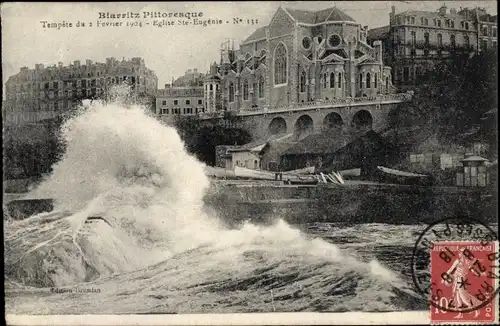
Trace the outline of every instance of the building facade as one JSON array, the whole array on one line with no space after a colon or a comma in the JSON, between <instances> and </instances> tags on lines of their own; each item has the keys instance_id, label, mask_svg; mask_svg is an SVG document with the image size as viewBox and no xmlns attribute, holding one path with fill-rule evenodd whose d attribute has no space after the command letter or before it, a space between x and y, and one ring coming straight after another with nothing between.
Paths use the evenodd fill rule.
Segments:
<instances>
[{"instance_id":1,"label":"building facade","mask_svg":"<svg viewBox=\"0 0 500 326\"><path fill-rule=\"evenodd\" d=\"M445 5L435 12L410 10L397 14L393 5L388 25L368 31L368 43L373 44L380 41L384 42L383 53L386 64L392 67L394 85L403 91L413 87L418 76L431 69L435 63L444 59L454 52L477 52L490 47L496 47L497 37L496 22L497 18L487 14L484 8L468 9L470 8L448 9Z\"/></svg>"},{"instance_id":2,"label":"building facade","mask_svg":"<svg viewBox=\"0 0 500 326\"><path fill-rule=\"evenodd\" d=\"M164 122L172 122L175 116L184 115L196 115L200 113L206 112L205 105L207 95L204 88L204 80L206 75L202 73L199 73L197 69L192 70L188 69L184 75L172 81L172 84L165 84L165 88L157 90L156 101L156 113Z\"/></svg>"},{"instance_id":3,"label":"building facade","mask_svg":"<svg viewBox=\"0 0 500 326\"><path fill-rule=\"evenodd\" d=\"M203 86L195 87L171 87L168 83L165 88L157 91L156 102L156 113L164 118L173 117L177 115L195 115L199 113L203 113L205 111L204 104L204 99L205 95Z\"/></svg>"},{"instance_id":4,"label":"building facade","mask_svg":"<svg viewBox=\"0 0 500 326\"><path fill-rule=\"evenodd\" d=\"M375 43L373 47L366 43L367 28L362 26L337 8L331 8L315 12L288 9L280 7L273 17L269 25L255 30L236 50L227 43L222 47L220 63L212 65L210 74L207 78L205 86L213 89L207 99L207 111L231 110L235 111L285 107L314 101L351 98L393 93L391 69L383 64L382 42Z\"/></svg>"},{"instance_id":5,"label":"building facade","mask_svg":"<svg viewBox=\"0 0 500 326\"><path fill-rule=\"evenodd\" d=\"M75 61L67 67L61 62L57 65L46 67L42 64L37 64L33 70L23 66L19 73L9 78L6 83L6 105L4 109L4 122L15 124L31 123L46 119L52 119L77 106L82 99L103 98L113 85L125 83L131 86L134 94L139 98L150 99L156 94L158 80L154 72L147 68L143 59L137 57L120 61L113 58L107 58L105 63L94 62L88 59L84 65L79 61Z\"/></svg>"}]
</instances>

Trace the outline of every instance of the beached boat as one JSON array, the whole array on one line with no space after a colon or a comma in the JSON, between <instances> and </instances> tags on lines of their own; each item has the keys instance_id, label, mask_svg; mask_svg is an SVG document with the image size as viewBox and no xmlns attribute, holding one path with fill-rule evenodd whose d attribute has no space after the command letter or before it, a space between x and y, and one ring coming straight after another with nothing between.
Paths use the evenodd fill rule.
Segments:
<instances>
[{"instance_id":1,"label":"beached boat","mask_svg":"<svg viewBox=\"0 0 500 326\"><path fill-rule=\"evenodd\" d=\"M315 175L308 175L304 173L312 170L310 169L304 169L296 170L300 173L294 171L280 172L274 172L262 170L254 170L236 166L234 169L235 176L237 177L253 179L260 180L275 180L282 181L288 184L317 184L318 180Z\"/></svg>"},{"instance_id":2,"label":"beached boat","mask_svg":"<svg viewBox=\"0 0 500 326\"><path fill-rule=\"evenodd\" d=\"M234 173L236 177L248 178L252 179L265 180L277 180L277 173L263 170L254 170L241 167L235 165L234 169Z\"/></svg>"},{"instance_id":3,"label":"beached boat","mask_svg":"<svg viewBox=\"0 0 500 326\"><path fill-rule=\"evenodd\" d=\"M427 175L414 173L410 172L393 169L381 166L377 166L376 174L377 174L379 180L383 182L387 182L403 184L426 184L431 182L431 178Z\"/></svg>"}]
</instances>

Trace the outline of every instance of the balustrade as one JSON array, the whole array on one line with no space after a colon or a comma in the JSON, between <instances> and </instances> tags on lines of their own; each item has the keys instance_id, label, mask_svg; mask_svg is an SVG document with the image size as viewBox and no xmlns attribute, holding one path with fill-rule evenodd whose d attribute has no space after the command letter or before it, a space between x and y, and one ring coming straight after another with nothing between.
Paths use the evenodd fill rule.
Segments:
<instances>
[{"instance_id":1,"label":"balustrade","mask_svg":"<svg viewBox=\"0 0 500 326\"><path fill-rule=\"evenodd\" d=\"M365 102L368 104L379 104L385 101L407 101L411 100L413 95L410 91L406 93L388 94L379 94L375 96L370 96L350 98L337 98L326 100L321 100L298 103L287 105L281 105L270 108L255 107L231 111L236 114L245 113L254 113L258 112L263 113L277 111L298 109L321 108L331 105L340 105L338 104L348 105L354 103L361 103ZM218 118L223 116L223 112L215 112L211 113L204 113L200 114L200 117L205 118Z\"/></svg>"}]
</instances>

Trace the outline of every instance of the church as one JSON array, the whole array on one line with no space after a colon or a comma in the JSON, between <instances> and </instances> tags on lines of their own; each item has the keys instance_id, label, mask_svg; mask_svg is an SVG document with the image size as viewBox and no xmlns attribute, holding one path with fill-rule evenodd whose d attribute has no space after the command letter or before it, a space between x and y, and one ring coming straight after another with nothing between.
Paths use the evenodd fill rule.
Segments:
<instances>
[{"instance_id":1,"label":"church","mask_svg":"<svg viewBox=\"0 0 500 326\"><path fill-rule=\"evenodd\" d=\"M380 94L396 93L392 83L391 68L383 65L382 42L374 42L373 46L368 45L366 40L368 26L363 27L352 18L335 7L314 12L280 7L271 19L269 25L255 30L235 51L228 42L222 47L220 62L211 65L209 74L204 78L206 112L229 110L243 111L284 108L310 102L360 97L371 97Z\"/></svg>"}]
</instances>

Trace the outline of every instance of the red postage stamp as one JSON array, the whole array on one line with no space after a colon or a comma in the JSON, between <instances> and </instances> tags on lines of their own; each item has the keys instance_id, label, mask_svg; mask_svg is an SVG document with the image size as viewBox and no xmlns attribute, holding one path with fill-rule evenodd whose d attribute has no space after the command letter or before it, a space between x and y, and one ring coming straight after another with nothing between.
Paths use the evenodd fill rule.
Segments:
<instances>
[{"instance_id":1,"label":"red postage stamp","mask_svg":"<svg viewBox=\"0 0 500 326\"><path fill-rule=\"evenodd\" d=\"M431 290L430 295L431 311L430 316L432 324L496 324L498 320L498 280L500 276L498 270L498 242L464 241L439 241L433 244L430 257Z\"/></svg>"}]
</instances>

